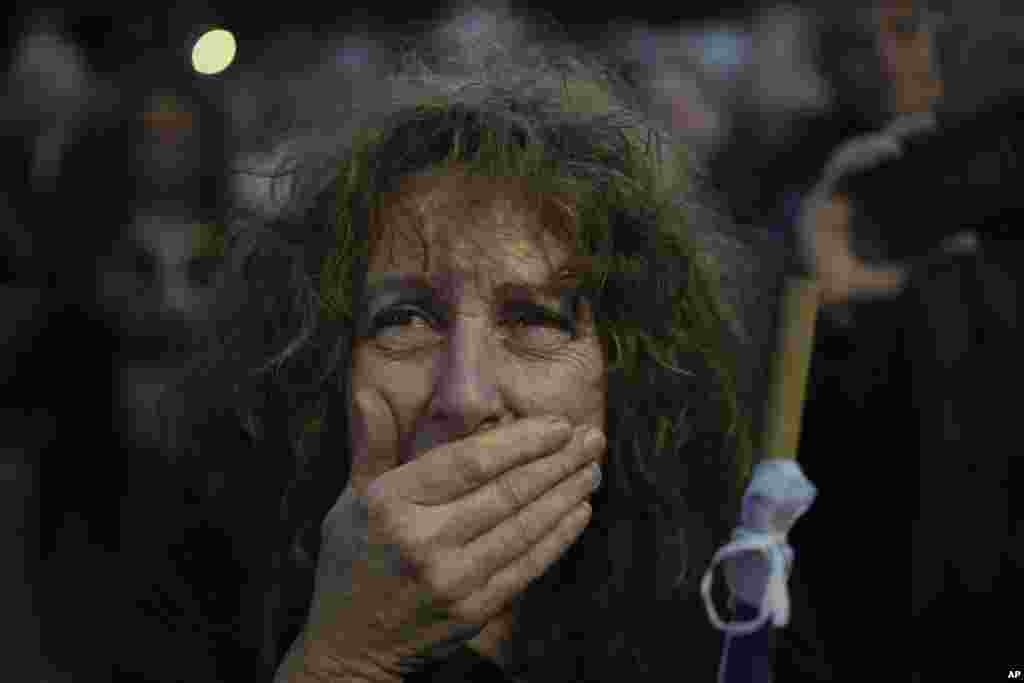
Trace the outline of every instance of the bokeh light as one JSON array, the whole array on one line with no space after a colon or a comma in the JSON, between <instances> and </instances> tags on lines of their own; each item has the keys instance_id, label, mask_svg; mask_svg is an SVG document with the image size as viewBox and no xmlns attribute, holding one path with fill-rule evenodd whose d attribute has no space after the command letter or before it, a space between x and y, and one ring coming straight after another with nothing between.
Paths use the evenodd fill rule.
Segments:
<instances>
[{"instance_id":1,"label":"bokeh light","mask_svg":"<svg viewBox=\"0 0 1024 683\"><path fill-rule=\"evenodd\" d=\"M194 70L202 74L211 75L222 73L234 60L237 48L236 41L232 33L224 29L213 29L204 33L196 42L192 50L192 62Z\"/></svg>"}]
</instances>

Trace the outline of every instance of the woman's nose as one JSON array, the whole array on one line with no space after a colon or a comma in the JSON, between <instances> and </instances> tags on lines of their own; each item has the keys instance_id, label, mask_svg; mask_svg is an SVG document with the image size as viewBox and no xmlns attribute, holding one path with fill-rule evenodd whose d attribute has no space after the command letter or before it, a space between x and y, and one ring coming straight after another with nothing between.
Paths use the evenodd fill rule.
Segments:
<instances>
[{"instance_id":1,"label":"woman's nose","mask_svg":"<svg viewBox=\"0 0 1024 683\"><path fill-rule=\"evenodd\" d=\"M503 404L498 378L497 356L489 343L487 330L480 319L460 319L453 324L443 360L439 365L430 413L433 420L443 423L445 429L454 439L467 435L500 422L503 414Z\"/></svg>"}]
</instances>

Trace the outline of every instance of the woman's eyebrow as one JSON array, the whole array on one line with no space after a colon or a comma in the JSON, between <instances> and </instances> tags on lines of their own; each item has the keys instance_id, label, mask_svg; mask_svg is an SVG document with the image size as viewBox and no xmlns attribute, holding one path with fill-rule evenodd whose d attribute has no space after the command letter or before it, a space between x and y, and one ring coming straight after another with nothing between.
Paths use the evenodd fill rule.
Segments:
<instances>
[{"instance_id":1,"label":"woman's eyebrow","mask_svg":"<svg viewBox=\"0 0 1024 683\"><path fill-rule=\"evenodd\" d=\"M424 297L436 296L442 287L442 282L434 282L423 273L386 273L371 276L364 291L363 301L367 304L385 299L414 295ZM493 291L494 298L499 301L544 299L561 301L577 294L580 286L577 278L556 275L553 279L541 282L533 282L522 280L510 280L497 285Z\"/></svg>"},{"instance_id":2,"label":"woman's eyebrow","mask_svg":"<svg viewBox=\"0 0 1024 683\"><path fill-rule=\"evenodd\" d=\"M435 288L422 274L414 273L387 273L369 277L364 293L364 300L368 302L374 300L396 294L406 294L410 293L429 294L433 293Z\"/></svg>"},{"instance_id":3,"label":"woman's eyebrow","mask_svg":"<svg viewBox=\"0 0 1024 683\"><path fill-rule=\"evenodd\" d=\"M369 320L379 312L398 302L413 299L420 301L430 300L435 295L435 290L421 274L388 273L369 277L360 299L357 303L356 317L362 330Z\"/></svg>"},{"instance_id":4,"label":"woman's eyebrow","mask_svg":"<svg viewBox=\"0 0 1024 683\"><path fill-rule=\"evenodd\" d=\"M495 295L499 298L507 299L524 298L535 298L560 299L578 294L582 284L582 269L573 264L567 264L557 270L545 279L539 282L517 279L506 281L495 288Z\"/></svg>"}]
</instances>

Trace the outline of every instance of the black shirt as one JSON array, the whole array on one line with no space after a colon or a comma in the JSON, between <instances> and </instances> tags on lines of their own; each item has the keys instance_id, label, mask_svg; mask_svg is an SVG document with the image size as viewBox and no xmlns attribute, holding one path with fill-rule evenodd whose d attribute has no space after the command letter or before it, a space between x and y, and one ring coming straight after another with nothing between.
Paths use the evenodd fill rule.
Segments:
<instances>
[{"instance_id":1,"label":"black shirt","mask_svg":"<svg viewBox=\"0 0 1024 683\"><path fill-rule=\"evenodd\" d=\"M445 659L433 662L419 672L402 678L407 683L514 683L514 679L508 677L498 665L477 653L466 645L462 645Z\"/></svg>"}]
</instances>

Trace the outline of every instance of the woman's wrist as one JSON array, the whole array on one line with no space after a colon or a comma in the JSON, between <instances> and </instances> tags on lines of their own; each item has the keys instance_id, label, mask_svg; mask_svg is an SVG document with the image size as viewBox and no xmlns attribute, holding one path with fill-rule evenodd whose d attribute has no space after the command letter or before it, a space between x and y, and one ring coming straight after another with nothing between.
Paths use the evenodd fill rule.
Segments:
<instances>
[{"instance_id":1,"label":"woman's wrist","mask_svg":"<svg viewBox=\"0 0 1024 683\"><path fill-rule=\"evenodd\" d=\"M274 683L401 683L401 676L368 659L341 657L330 651L327 646L311 642L301 635L290 650L281 664L274 679Z\"/></svg>"}]
</instances>

